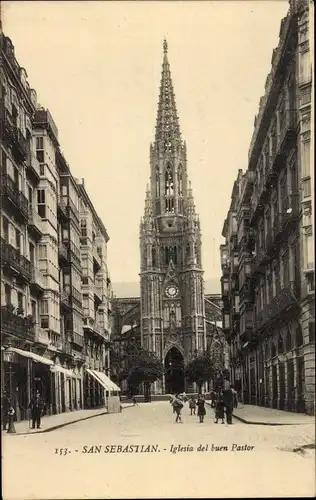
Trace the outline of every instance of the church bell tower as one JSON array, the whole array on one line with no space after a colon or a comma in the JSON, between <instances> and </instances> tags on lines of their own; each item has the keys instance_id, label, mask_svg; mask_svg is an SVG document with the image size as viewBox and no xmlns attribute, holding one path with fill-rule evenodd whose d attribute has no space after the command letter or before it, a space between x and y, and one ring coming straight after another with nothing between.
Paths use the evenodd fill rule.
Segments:
<instances>
[{"instance_id":1,"label":"church bell tower","mask_svg":"<svg viewBox=\"0 0 316 500\"><path fill-rule=\"evenodd\" d=\"M206 335L203 272L201 258L201 234L199 218L196 212L191 185L188 179L186 145L181 136L169 63L167 41L164 39L162 72L154 143L150 144L150 182L147 186L144 215L141 220L140 233L141 269L140 275L141 301L141 341L144 348L156 353L164 363L166 373L162 382L155 383L155 393L167 393L188 390L184 377L184 365L194 350L206 350Z\"/></svg>"}]
</instances>

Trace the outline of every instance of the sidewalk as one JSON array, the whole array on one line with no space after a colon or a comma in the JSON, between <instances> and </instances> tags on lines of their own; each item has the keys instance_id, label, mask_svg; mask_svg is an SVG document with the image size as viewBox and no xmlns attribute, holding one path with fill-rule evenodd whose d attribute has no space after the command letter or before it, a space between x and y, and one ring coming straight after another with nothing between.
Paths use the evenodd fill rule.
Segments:
<instances>
[{"instance_id":1,"label":"sidewalk","mask_svg":"<svg viewBox=\"0 0 316 500\"><path fill-rule=\"evenodd\" d=\"M97 417L108 413L106 408L104 406L103 408L93 409L86 409L69 412L62 413L57 415L48 416L44 416L41 420L41 429L29 429L29 421L15 422L15 426L16 434L9 434L12 435L16 435L35 434L49 432L68 425L81 421ZM126 403L122 403L122 409L132 406ZM8 433L2 430L2 437Z\"/></svg>"},{"instance_id":2,"label":"sidewalk","mask_svg":"<svg viewBox=\"0 0 316 500\"><path fill-rule=\"evenodd\" d=\"M233 417L246 424L276 426L285 425L298 425L311 424L315 425L315 417L304 414L285 411L252 405L250 405L239 403L238 408L234 408Z\"/></svg>"}]
</instances>

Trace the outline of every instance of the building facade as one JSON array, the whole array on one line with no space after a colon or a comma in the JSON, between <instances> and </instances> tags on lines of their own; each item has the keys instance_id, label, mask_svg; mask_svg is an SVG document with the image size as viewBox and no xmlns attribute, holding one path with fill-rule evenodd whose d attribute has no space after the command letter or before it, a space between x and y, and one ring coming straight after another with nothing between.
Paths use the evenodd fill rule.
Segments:
<instances>
[{"instance_id":1,"label":"building facade","mask_svg":"<svg viewBox=\"0 0 316 500\"><path fill-rule=\"evenodd\" d=\"M150 183L147 189L144 216L141 221L140 234L141 268L140 276L141 286L141 338L143 347L156 353L161 359L166 367L171 366L178 367L171 373L167 372L162 382L155 383L155 392L162 393L184 390L183 364L194 350L206 350L206 334L203 274L201 258L201 235L199 218L196 212L191 186L188 180L186 145L181 137L167 51L167 42L165 41L155 137L154 143L150 147Z\"/></svg>"},{"instance_id":2,"label":"building facade","mask_svg":"<svg viewBox=\"0 0 316 500\"><path fill-rule=\"evenodd\" d=\"M226 244L221 247L222 270L223 326L230 343L232 379L239 389L245 402L295 411L313 412L315 379L315 337L314 270L311 176L310 154L311 140L311 88L312 80L309 44L309 1L293 2L286 17L281 24L279 46L273 51L271 71L266 82L265 94L261 101L249 152L248 169L244 175L240 170L233 189L231 205L223 229Z\"/></svg>"},{"instance_id":3,"label":"building facade","mask_svg":"<svg viewBox=\"0 0 316 500\"><path fill-rule=\"evenodd\" d=\"M57 128L49 111L39 106L36 94L29 86L26 72L16 61L12 40L1 34L1 53L3 64L1 75L1 299L1 316L2 392L9 393L15 405L17 420L27 418L28 403L34 391L39 390L44 400L46 414L53 414L82 408L90 405L85 399L85 373L98 359L98 351L94 349L90 352L87 368L87 345L84 334L84 315L83 294L85 290L82 280L80 208L87 200L87 194L73 177L60 148ZM106 244L102 244L103 259L101 267L106 267ZM110 307L106 304L106 318ZM94 391L101 393L99 387Z\"/></svg>"}]
</instances>

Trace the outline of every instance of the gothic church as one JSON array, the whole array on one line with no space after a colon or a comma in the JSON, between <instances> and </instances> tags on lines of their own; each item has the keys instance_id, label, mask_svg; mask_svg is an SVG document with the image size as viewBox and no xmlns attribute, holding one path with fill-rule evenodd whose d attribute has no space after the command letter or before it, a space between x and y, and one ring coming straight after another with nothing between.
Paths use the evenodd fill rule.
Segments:
<instances>
[{"instance_id":1,"label":"gothic church","mask_svg":"<svg viewBox=\"0 0 316 500\"><path fill-rule=\"evenodd\" d=\"M168 57L168 47L165 39L163 46L163 58L161 82L154 142L150 146L150 182L147 188L144 214L140 226L140 241L141 263L140 282L141 298L141 341L144 348L156 353L164 363L166 374L161 382L155 384L155 393L167 393L191 389L184 382L183 366L193 351L207 349L203 274L201 256L201 234L199 218L196 212L191 186L188 179L186 145L181 136Z\"/></svg>"}]
</instances>

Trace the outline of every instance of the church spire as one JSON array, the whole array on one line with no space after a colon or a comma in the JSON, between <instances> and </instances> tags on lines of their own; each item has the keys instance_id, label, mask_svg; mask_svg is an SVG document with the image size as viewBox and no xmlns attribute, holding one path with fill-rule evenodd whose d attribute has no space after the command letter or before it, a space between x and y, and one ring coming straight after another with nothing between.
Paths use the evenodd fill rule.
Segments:
<instances>
[{"instance_id":1,"label":"church spire","mask_svg":"<svg viewBox=\"0 0 316 500\"><path fill-rule=\"evenodd\" d=\"M166 39L164 39L163 46L163 60L158 108L156 125L155 142L164 141L168 144L173 139L181 140L181 136L177 113L174 93L169 62L168 59L168 44Z\"/></svg>"}]
</instances>

